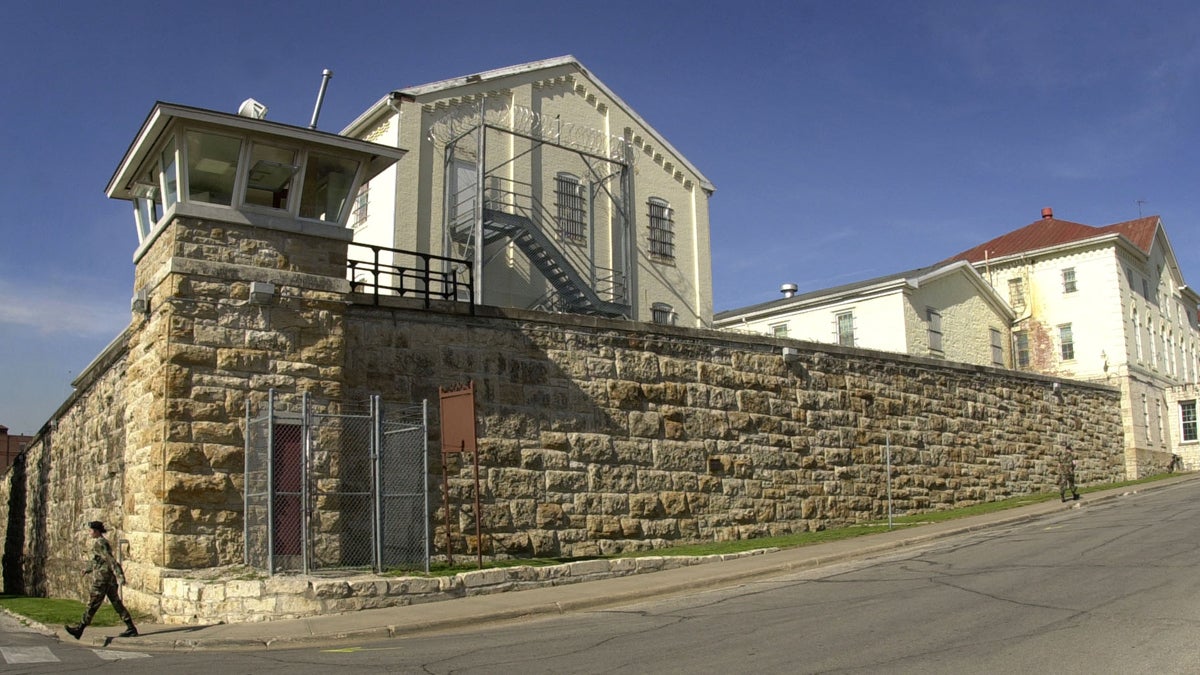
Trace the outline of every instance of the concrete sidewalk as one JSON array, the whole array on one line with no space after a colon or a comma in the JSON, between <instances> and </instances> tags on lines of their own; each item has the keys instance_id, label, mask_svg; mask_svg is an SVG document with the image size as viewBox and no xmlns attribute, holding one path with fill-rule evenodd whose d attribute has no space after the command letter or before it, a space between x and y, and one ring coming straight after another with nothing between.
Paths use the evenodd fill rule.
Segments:
<instances>
[{"instance_id":1,"label":"concrete sidewalk","mask_svg":"<svg viewBox=\"0 0 1200 675\"><path fill-rule=\"evenodd\" d=\"M1088 493L1080 501L1064 503L1055 500L994 513L890 531L833 542L765 552L756 555L624 577L463 598L454 600L300 619L252 623L193 626L139 624L139 638L114 638L125 627L89 628L80 642L89 646L140 651L185 651L209 649L282 649L403 636L428 631L456 628L498 621L615 606L654 597L697 591L790 571L807 569L882 553L968 532L1031 520L1146 491L1163 489L1200 478L1200 474L1186 474L1142 485ZM60 626L51 627L62 641L74 641Z\"/></svg>"}]
</instances>

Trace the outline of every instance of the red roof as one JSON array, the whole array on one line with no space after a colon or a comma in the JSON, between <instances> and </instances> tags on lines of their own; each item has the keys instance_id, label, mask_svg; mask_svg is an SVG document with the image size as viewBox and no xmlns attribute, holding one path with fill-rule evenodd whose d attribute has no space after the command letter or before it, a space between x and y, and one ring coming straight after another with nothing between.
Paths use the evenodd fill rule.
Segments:
<instances>
[{"instance_id":1,"label":"red roof","mask_svg":"<svg viewBox=\"0 0 1200 675\"><path fill-rule=\"evenodd\" d=\"M945 262L964 260L975 263L1064 244L1072 243L1110 234L1122 234L1145 253L1149 254L1160 220L1158 216L1151 216L1101 227L1095 227L1049 217L1045 217L1026 226L1003 235L949 258Z\"/></svg>"}]
</instances>

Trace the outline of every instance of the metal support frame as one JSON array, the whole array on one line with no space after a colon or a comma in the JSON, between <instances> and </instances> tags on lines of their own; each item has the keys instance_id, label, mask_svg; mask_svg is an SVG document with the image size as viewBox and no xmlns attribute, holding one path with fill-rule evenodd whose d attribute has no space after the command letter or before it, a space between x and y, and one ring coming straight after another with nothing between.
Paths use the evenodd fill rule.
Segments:
<instances>
[{"instance_id":1,"label":"metal support frame","mask_svg":"<svg viewBox=\"0 0 1200 675\"><path fill-rule=\"evenodd\" d=\"M589 244L587 253L588 269L575 271L590 284L590 292L599 293L598 285L595 212L599 194L603 193L612 207L611 222L608 234L612 247L614 267L624 278L623 283L613 283L615 301L628 307L626 318L637 317L635 251L632 166L637 159L632 147L625 139L610 137L606 155L563 138L562 120L555 117L553 131L546 128L548 121L540 119L536 113L524 113L535 118L527 132L488 120L488 97L481 97L474 116L458 111L447 116L444 133L430 132L431 140L444 144L442 217L444 253L449 254L453 246L452 215L456 208L452 188L456 188L455 149L475 133L475 179L471 234L466 245L470 250L464 253L473 261L473 296L476 304L482 304L484 291L484 268L487 262L484 251L485 229L486 182L489 177L487 131L493 130L530 141L534 146L490 169L496 171L541 147L552 146L577 155L587 168L589 176L588 206ZM598 169L600 162L617 168L609 173ZM611 185L614 178L621 194L614 194ZM578 135L581 129L572 125L571 131Z\"/></svg>"}]
</instances>

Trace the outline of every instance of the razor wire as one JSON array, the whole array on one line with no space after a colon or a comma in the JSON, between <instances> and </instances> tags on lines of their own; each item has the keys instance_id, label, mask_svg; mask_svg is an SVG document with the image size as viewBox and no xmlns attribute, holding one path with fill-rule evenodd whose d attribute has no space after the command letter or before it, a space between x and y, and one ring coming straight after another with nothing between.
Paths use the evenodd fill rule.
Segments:
<instances>
[{"instance_id":1,"label":"razor wire","mask_svg":"<svg viewBox=\"0 0 1200 675\"><path fill-rule=\"evenodd\" d=\"M500 107L483 109L483 125L526 136L542 141L605 158L609 161L631 165L636 164L638 155L634 150L632 142L627 139L609 134L596 128L536 112L526 107L512 104L505 104ZM428 136L431 141L442 146L452 143L481 127L479 106L462 105L451 110L430 125Z\"/></svg>"}]
</instances>

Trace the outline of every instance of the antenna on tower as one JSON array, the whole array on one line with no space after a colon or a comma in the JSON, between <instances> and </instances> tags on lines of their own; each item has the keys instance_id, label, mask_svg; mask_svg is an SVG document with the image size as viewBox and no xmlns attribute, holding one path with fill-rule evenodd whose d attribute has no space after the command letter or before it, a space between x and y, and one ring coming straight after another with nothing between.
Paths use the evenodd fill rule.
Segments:
<instances>
[{"instance_id":1,"label":"antenna on tower","mask_svg":"<svg viewBox=\"0 0 1200 675\"><path fill-rule=\"evenodd\" d=\"M1142 217L1142 205L1149 202L1144 199L1137 199L1136 202L1138 206L1138 211L1139 217Z\"/></svg>"}]
</instances>

